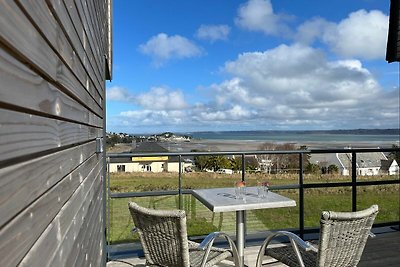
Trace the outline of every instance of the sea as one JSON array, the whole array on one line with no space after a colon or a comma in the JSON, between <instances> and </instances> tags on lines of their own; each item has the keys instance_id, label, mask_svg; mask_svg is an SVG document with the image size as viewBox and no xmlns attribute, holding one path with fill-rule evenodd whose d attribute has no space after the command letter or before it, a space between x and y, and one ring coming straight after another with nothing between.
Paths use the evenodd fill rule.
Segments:
<instances>
[{"instance_id":1,"label":"sea","mask_svg":"<svg viewBox=\"0 0 400 267\"><path fill-rule=\"evenodd\" d=\"M222 140L233 140L268 141L282 143L282 142L289 143L323 143L325 142L330 143L334 142L341 143L358 143L395 144L399 145L400 141L400 129L389 129L387 130L343 130L321 131L209 131L185 133L195 139Z\"/></svg>"}]
</instances>

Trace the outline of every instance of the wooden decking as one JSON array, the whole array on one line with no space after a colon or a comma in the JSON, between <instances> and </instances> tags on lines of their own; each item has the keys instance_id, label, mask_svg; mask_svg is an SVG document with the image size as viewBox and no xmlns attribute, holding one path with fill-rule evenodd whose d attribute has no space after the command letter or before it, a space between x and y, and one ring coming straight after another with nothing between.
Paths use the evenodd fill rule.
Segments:
<instances>
[{"instance_id":1,"label":"wooden decking","mask_svg":"<svg viewBox=\"0 0 400 267\"><path fill-rule=\"evenodd\" d=\"M361 260L358 266L360 267L391 266L399 266L400 260L400 231L392 231L378 234L374 238L370 238L368 241ZM140 267L144 266L145 261L144 258L134 257L128 254L125 256L121 256L114 258L116 260L107 262L107 267L122 267L133 266ZM259 246L250 246L245 249L246 258L245 262L247 266L255 266L256 257L258 252ZM275 263L271 259L267 259L267 266L275 267L278 266L287 266L283 264ZM225 262L217 266L232 266L231 262Z\"/></svg>"}]
</instances>

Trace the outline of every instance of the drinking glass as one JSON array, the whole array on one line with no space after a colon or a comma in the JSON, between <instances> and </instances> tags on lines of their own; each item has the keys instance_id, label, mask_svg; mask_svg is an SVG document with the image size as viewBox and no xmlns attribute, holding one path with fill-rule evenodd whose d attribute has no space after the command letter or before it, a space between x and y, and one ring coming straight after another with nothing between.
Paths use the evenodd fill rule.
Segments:
<instances>
[{"instance_id":1,"label":"drinking glass","mask_svg":"<svg viewBox=\"0 0 400 267\"><path fill-rule=\"evenodd\" d=\"M244 181L239 181L235 183L235 198L238 199L245 199L246 191L246 185Z\"/></svg>"},{"instance_id":2,"label":"drinking glass","mask_svg":"<svg viewBox=\"0 0 400 267\"><path fill-rule=\"evenodd\" d=\"M266 198L269 190L269 183L267 182L259 182L257 185L257 189L259 199L260 198Z\"/></svg>"}]
</instances>

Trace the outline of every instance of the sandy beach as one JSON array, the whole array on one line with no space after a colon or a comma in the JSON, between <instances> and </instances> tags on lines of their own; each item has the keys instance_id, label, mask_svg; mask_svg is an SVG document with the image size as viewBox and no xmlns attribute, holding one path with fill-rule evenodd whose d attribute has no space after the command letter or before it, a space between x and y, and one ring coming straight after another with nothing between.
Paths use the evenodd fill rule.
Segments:
<instances>
[{"instance_id":1,"label":"sandy beach","mask_svg":"<svg viewBox=\"0 0 400 267\"><path fill-rule=\"evenodd\" d=\"M218 140L205 139L201 140L193 140L190 142L169 142L161 143L162 145L171 151L190 151L194 149L210 151L229 151L260 150L260 146L265 143L273 143L275 142L256 140ZM336 142L333 141L328 143L324 142L290 143L295 145L296 148L300 147L304 145L310 149L338 149L347 147L358 148L391 148L393 144L392 142L354 142L350 143Z\"/></svg>"},{"instance_id":2,"label":"sandy beach","mask_svg":"<svg viewBox=\"0 0 400 267\"><path fill-rule=\"evenodd\" d=\"M160 142L158 143L171 152L189 152L193 150L208 151L249 151L260 150L260 146L265 143L275 143L267 140L243 140L197 139L193 139L189 142L175 142L171 141L167 142ZM393 142L378 141L376 142L356 142L348 143L332 141L330 142L312 142L302 143L290 142L297 148L303 145L310 149L339 149L347 147L356 148L392 148ZM118 144L108 151L110 153L115 153L128 152L132 147L128 144Z\"/></svg>"}]
</instances>

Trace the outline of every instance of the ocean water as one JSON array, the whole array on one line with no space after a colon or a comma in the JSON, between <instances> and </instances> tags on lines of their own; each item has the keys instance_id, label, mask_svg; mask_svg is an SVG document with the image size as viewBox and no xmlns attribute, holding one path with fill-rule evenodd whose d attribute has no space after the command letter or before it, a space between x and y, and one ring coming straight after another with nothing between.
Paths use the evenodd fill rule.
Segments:
<instances>
[{"instance_id":1,"label":"ocean water","mask_svg":"<svg viewBox=\"0 0 400 267\"><path fill-rule=\"evenodd\" d=\"M249 140L260 141L283 142L310 143L308 142L329 142L352 143L356 142L389 143L398 144L400 141L400 137L398 131L388 131L389 134L382 133L376 134L368 134L365 130L362 134L353 132L353 133L346 132L340 133L334 132L312 131L224 131L222 132L211 131L207 132L200 132L186 133L197 139L224 140Z\"/></svg>"}]
</instances>

